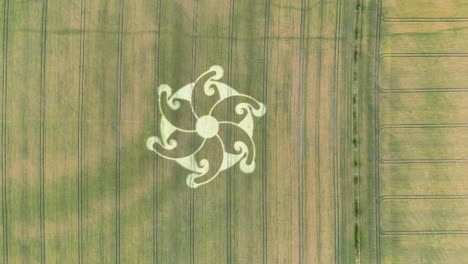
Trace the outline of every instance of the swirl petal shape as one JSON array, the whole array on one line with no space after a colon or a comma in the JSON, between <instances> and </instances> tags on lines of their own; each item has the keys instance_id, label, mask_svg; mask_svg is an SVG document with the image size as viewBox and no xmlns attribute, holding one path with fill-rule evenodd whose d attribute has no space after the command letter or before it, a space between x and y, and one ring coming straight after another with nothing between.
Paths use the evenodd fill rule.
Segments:
<instances>
[{"instance_id":1,"label":"swirl petal shape","mask_svg":"<svg viewBox=\"0 0 468 264\"><path fill-rule=\"evenodd\" d=\"M186 184L191 188L196 188L212 181L222 172L237 164L243 173L252 173L255 169L256 147L253 139L254 133L254 119L263 116L266 112L265 105L248 95L242 94L226 84L221 82L224 72L221 66L215 65L202 74L192 83L185 85L174 93L169 85L163 84L158 87L158 106L161 116L159 126L159 136L152 136L147 139L147 148L163 158L175 161L175 162L191 172L186 177Z\"/></svg>"}]
</instances>

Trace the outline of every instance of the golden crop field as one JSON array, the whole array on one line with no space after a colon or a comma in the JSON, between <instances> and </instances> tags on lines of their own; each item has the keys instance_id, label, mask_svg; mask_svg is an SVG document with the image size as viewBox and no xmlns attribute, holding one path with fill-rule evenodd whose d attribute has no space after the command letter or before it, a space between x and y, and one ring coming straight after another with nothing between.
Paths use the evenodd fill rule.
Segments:
<instances>
[{"instance_id":1,"label":"golden crop field","mask_svg":"<svg viewBox=\"0 0 468 264\"><path fill-rule=\"evenodd\" d=\"M355 188L352 163L352 95L356 9L354 1L334 0L96 0L64 1L52 0L24 1L2 0L0 7L1 126L0 135L1 214L0 243L0 263L204 263L353 263L357 257L355 239ZM257 114L253 123L240 123L239 115L255 113L253 105L239 104L234 99L219 108L219 116L242 128L222 130L222 123L190 114L204 112L213 103L199 94L190 99L192 110L183 104L183 86L195 82L193 92L199 92L196 85L202 78L215 79L237 90L224 95L228 97L245 94L266 106L266 112ZM188 165L181 158L167 159L147 149L147 139L156 136L169 141L160 143L170 153L175 144L168 132L178 136L177 155L188 154L179 148L196 149L203 136L202 159ZM207 184L194 189L187 177L192 167L202 171L209 162L213 167L202 173L214 173L216 164L220 169ZM227 139L220 144L211 140L212 125L216 125L216 137ZM224 74L204 77L204 71L224 69ZM240 150L245 151L243 156L225 156ZM168 91L182 91L169 98ZM242 138L252 146L237 143ZM184 135L183 130L192 131L191 135Z\"/></svg>"},{"instance_id":2,"label":"golden crop field","mask_svg":"<svg viewBox=\"0 0 468 264\"><path fill-rule=\"evenodd\" d=\"M280 263L347 264L468 263L468 51L468 3L464 0L99 0L60 1L56 0L18 1L4 0L0 1L0 185L0 263L80 263L257 264Z\"/></svg>"},{"instance_id":3,"label":"golden crop field","mask_svg":"<svg viewBox=\"0 0 468 264\"><path fill-rule=\"evenodd\" d=\"M467 157L468 87L465 73L468 68L466 61L468 42L466 27L468 20L468 2L457 0L436 1L428 0L381 0L367 1L367 8L363 16L363 31L361 71L360 124L360 148L361 172L360 201L362 213L361 263L468 263L468 232L467 219L468 210L466 166Z\"/></svg>"}]
</instances>

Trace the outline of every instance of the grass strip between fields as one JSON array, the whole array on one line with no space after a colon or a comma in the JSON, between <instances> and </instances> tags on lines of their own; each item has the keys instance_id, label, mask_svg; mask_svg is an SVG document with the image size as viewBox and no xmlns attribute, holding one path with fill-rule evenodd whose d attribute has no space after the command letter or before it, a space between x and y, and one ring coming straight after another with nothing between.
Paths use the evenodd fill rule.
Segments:
<instances>
[{"instance_id":1,"label":"grass strip between fields","mask_svg":"<svg viewBox=\"0 0 468 264\"><path fill-rule=\"evenodd\" d=\"M355 218L354 233L354 245L356 253L356 263L360 263L361 244L360 217L360 203L359 186L360 182L359 161L359 136L358 125L359 119L358 102L359 98L358 79L358 73L360 61L361 47L361 30L362 24L361 15L363 11L363 7L362 0L356 0L355 38L355 47L354 58L353 73L352 96L352 145L354 189L354 214Z\"/></svg>"}]
</instances>

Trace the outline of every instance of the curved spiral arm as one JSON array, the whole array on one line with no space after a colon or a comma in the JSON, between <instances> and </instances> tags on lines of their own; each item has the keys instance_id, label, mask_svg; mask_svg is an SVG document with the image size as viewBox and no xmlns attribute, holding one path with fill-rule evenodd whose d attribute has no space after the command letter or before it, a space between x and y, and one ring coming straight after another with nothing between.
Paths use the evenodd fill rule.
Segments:
<instances>
[{"instance_id":1,"label":"curved spiral arm","mask_svg":"<svg viewBox=\"0 0 468 264\"><path fill-rule=\"evenodd\" d=\"M250 96L240 93L231 87L219 81L224 76L222 67L215 65L199 76L196 81L182 87L174 93L169 85L163 84L158 87L158 109L161 115L159 126L159 135L148 137L146 144L147 148L163 158L174 161L190 172L186 179L187 185L193 189L212 181L222 172L239 163L240 170L245 173L252 173L255 169L255 160L256 152L253 138L254 122L254 117L262 117L266 112L265 105ZM209 111L204 112L193 104L195 94L204 96L212 102ZM236 131L235 135L244 134L244 139L234 140L223 136L219 129ZM185 119L179 117L182 116L191 116L195 123L191 124L182 123ZM193 138L197 138L200 143L194 147ZM206 154L214 150L218 153ZM209 145L214 148L207 149ZM235 103L232 109L233 100ZM193 139L189 143L188 139Z\"/></svg>"}]
</instances>

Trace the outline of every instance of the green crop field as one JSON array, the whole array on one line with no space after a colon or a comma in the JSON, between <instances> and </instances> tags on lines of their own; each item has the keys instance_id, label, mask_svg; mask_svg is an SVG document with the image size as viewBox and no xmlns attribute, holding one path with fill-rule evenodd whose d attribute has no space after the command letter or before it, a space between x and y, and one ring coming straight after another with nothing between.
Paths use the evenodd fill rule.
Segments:
<instances>
[{"instance_id":1,"label":"green crop field","mask_svg":"<svg viewBox=\"0 0 468 264\"><path fill-rule=\"evenodd\" d=\"M468 263L468 75L468 3L463 0L92 0L67 1L51 0L0 1L0 244L0 263L80 263L257 264L280 263L347 264Z\"/></svg>"},{"instance_id":2,"label":"green crop field","mask_svg":"<svg viewBox=\"0 0 468 264\"><path fill-rule=\"evenodd\" d=\"M340 0L289 1L281 0L248 1L244 0L141 0L21 1L3 0L0 7L1 73L1 210L0 247L0 263L352 263L356 256L353 234L353 190L351 159L346 158L352 150L349 135L352 126L351 107L351 82L353 47L354 3ZM162 133L159 127L162 117L158 110L158 86L167 84L175 90L194 81L214 64L225 69L221 81L263 103L267 108L265 116L255 120L253 137L256 147L255 170L248 175L236 166L222 172L208 184L192 190L186 183L187 169L148 150L144 142L150 137ZM182 111L167 115L168 121L189 126L197 120ZM221 160L215 144L203 151L206 158L215 163ZM228 119L237 117L233 105L227 105L220 114ZM234 130L228 132L227 150L243 132ZM197 140L189 136L180 145L195 147ZM206 107L208 103L195 96L195 109Z\"/></svg>"},{"instance_id":3,"label":"green crop field","mask_svg":"<svg viewBox=\"0 0 468 264\"><path fill-rule=\"evenodd\" d=\"M362 67L360 112L362 121L360 125L361 141L361 168L362 182L360 191L363 216L361 222L362 230L361 263L466 263L468 248L467 225L468 201L466 196L467 180L466 174L467 146L467 109L466 56L467 43L466 30L468 4L463 1L451 0L443 1L381 0L368 2L367 15L363 15Z\"/></svg>"}]
</instances>

